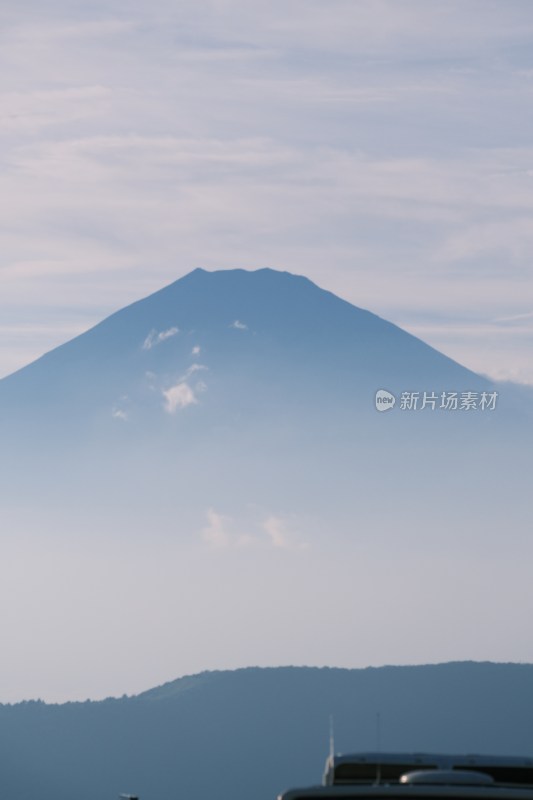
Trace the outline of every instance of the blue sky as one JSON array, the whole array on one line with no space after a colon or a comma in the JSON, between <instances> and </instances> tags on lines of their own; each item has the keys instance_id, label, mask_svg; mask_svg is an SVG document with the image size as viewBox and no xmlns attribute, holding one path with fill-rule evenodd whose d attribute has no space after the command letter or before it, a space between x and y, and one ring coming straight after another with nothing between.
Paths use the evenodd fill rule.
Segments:
<instances>
[{"instance_id":1,"label":"blue sky","mask_svg":"<svg viewBox=\"0 0 533 800\"><path fill-rule=\"evenodd\" d=\"M269 266L307 275L322 286L405 327L473 369L501 378L533 383L531 351L533 328L533 150L530 137L533 121L533 9L529 0L363 0L273 0L251 3L240 0L199 0L87 3L58 0L44 5L26 0L2 12L1 58L2 216L0 274L0 375L6 374L120 308L201 265L207 269Z\"/></svg>"}]
</instances>

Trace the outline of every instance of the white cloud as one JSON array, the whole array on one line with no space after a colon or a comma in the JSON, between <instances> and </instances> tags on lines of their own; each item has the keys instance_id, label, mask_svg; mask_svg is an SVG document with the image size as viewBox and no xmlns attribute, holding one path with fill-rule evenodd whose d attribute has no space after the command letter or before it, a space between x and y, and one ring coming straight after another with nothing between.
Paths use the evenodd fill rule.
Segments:
<instances>
[{"instance_id":1,"label":"white cloud","mask_svg":"<svg viewBox=\"0 0 533 800\"><path fill-rule=\"evenodd\" d=\"M197 345L192 348L191 355L196 356L194 355L199 355L201 352L201 347Z\"/></svg>"},{"instance_id":2,"label":"white cloud","mask_svg":"<svg viewBox=\"0 0 533 800\"><path fill-rule=\"evenodd\" d=\"M248 326L238 320L236 320L229 326L232 328L240 330L247 330Z\"/></svg>"},{"instance_id":3,"label":"white cloud","mask_svg":"<svg viewBox=\"0 0 533 800\"><path fill-rule=\"evenodd\" d=\"M179 333L179 329L176 327L172 327L164 331L158 332L154 329L150 332L144 341L142 347L143 350L147 351Z\"/></svg>"},{"instance_id":4,"label":"white cloud","mask_svg":"<svg viewBox=\"0 0 533 800\"><path fill-rule=\"evenodd\" d=\"M114 419L118 419L123 421L127 421L128 420L128 416L127 412L121 409L117 409L113 410L112 415Z\"/></svg>"},{"instance_id":5,"label":"white cloud","mask_svg":"<svg viewBox=\"0 0 533 800\"><path fill-rule=\"evenodd\" d=\"M287 520L277 516L270 516L262 523L262 527L269 539L272 547L279 549L294 550L299 550L307 548L307 543L298 541L294 534L290 531Z\"/></svg>"},{"instance_id":6,"label":"white cloud","mask_svg":"<svg viewBox=\"0 0 533 800\"><path fill-rule=\"evenodd\" d=\"M209 509L207 513L208 524L202 529L201 534L202 539L209 545L215 548L225 548L230 545L231 539L226 529L229 519L211 509Z\"/></svg>"},{"instance_id":7,"label":"white cloud","mask_svg":"<svg viewBox=\"0 0 533 800\"><path fill-rule=\"evenodd\" d=\"M272 515L263 520L256 514L252 517L245 513L238 519L217 513L213 509L209 509L207 513L208 524L201 530L201 538L208 544L219 549L252 549L253 551L269 549L295 551L306 549L308 544L301 541L297 535L290 529L289 520L278 516Z\"/></svg>"},{"instance_id":8,"label":"white cloud","mask_svg":"<svg viewBox=\"0 0 533 800\"><path fill-rule=\"evenodd\" d=\"M200 372L206 371L208 367L202 364L194 363L187 368L187 369L172 385L168 386L168 379L166 382L164 376L158 376L154 373L150 371L145 373L147 381L148 388L153 391L160 391L164 399L164 409L169 414L173 414L189 406L198 404L197 395L207 390L207 385L201 380L195 382L194 387L189 381L190 378ZM167 388L161 388L165 386L165 381L167 384Z\"/></svg>"},{"instance_id":9,"label":"white cloud","mask_svg":"<svg viewBox=\"0 0 533 800\"><path fill-rule=\"evenodd\" d=\"M252 535L245 533L240 533L235 530L237 526L235 520L228 516L223 515L210 508L207 512L207 524L201 531L201 537L206 544L215 549L238 549L247 548L257 543Z\"/></svg>"},{"instance_id":10,"label":"white cloud","mask_svg":"<svg viewBox=\"0 0 533 800\"><path fill-rule=\"evenodd\" d=\"M163 395L165 399L165 411L170 414L174 414L179 409L183 409L198 402L192 388L187 383L182 381L166 390L163 391Z\"/></svg>"}]
</instances>

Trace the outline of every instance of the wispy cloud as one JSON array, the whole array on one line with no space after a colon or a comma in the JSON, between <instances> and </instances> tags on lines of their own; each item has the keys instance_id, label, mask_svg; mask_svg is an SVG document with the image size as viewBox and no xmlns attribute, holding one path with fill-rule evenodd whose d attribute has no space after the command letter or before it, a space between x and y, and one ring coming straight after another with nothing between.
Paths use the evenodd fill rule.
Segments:
<instances>
[{"instance_id":1,"label":"wispy cloud","mask_svg":"<svg viewBox=\"0 0 533 800\"><path fill-rule=\"evenodd\" d=\"M112 92L108 87L95 85L45 91L5 92L0 94L0 133L36 134L43 128L76 122L105 114L112 100Z\"/></svg>"},{"instance_id":2,"label":"wispy cloud","mask_svg":"<svg viewBox=\"0 0 533 800\"><path fill-rule=\"evenodd\" d=\"M269 516L262 524L262 528L267 535L272 546L277 549L294 550L306 549L308 546L307 542L300 541L290 529L288 521L282 517L276 516Z\"/></svg>"},{"instance_id":3,"label":"wispy cloud","mask_svg":"<svg viewBox=\"0 0 533 800\"><path fill-rule=\"evenodd\" d=\"M512 315L506 316L497 317L494 321L496 323L508 323L521 322L533 319L533 311L529 311L531 312L520 313Z\"/></svg>"},{"instance_id":4,"label":"wispy cloud","mask_svg":"<svg viewBox=\"0 0 533 800\"><path fill-rule=\"evenodd\" d=\"M228 546L230 542L230 538L226 530L227 518L211 509L207 511L207 525L202 529L201 534L203 540L209 545L216 548L224 548Z\"/></svg>"},{"instance_id":5,"label":"wispy cloud","mask_svg":"<svg viewBox=\"0 0 533 800\"><path fill-rule=\"evenodd\" d=\"M235 321L231 323L230 327L239 330L247 330L248 326L240 321L239 320L235 320Z\"/></svg>"},{"instance_id":6,"label":"wispy cloud","mask_svg":"<svg viewBox=\"0 0 533 800\"><path fill-rule=\"evenodd\" d=\"M236 518L221 514L210 508L207 513L207 525L199 532L204 542L217 549L268 549L292 551L304 550L308 547L291 528L289 520L279 516L271 515L266 518L251 518L247 513L241 518Z\"/></svg>"},{"instance_id":7,"label":"wispy cloud","mask_svg":"<svg viewBox=\"0 0 533 800\"><path fill-rule=\"evenodd\" d=\"M114 36L130 32L135 29L136 25L133 21L114 19L103 19L101 20L80 20L76 22L67 22L59 20L55 22L48 21L37 25L33 22L13 27L10 31L10 38L19 41L28 40L32 42L65 40L70 41L83 38L94 38L99 39L105 36Z\"/></svg>"},{"instance_id":8,"label":"wispy cloud","mask_svg":"<svg viewBox=\"0 0 533 800\"><path fill-rule=\"evenodd\" d=\"M186 372L186 376L187 378L194 374L198 372L207 370L209 368L205 365L197 363L194 363L190 366L189 366Z\"/></svg>"},{"instance_id":9,"label":"wispy cloud","mask_svg":"<svg viewBox=\"0 0 533 800\"><path fill-rule=\"evenodd\" d=\"M179 333L179 329L176 327L172 327L168 329L160 332L157 332L154 328L148 335L144 341L142 347L143 350L147 351L167 340L175 336Z\"/></svg>"}]
</instances>

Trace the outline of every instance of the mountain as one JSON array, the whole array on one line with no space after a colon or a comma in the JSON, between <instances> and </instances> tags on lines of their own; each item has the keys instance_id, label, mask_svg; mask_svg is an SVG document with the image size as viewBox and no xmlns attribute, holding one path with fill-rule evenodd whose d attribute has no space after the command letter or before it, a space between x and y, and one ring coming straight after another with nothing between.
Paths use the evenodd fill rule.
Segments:
<instances>
[{"instance_id":1,"label":"mountain","mask_svg":"<svg viewBox=\"0 0 533 800\"><path fill-rule=\"evenodd\" d=\"M23 697L41 680L61 697L79 696L80 690L101 697L102 686L124 686L124 652L141 654L127 661L128 692L169 668L180 674L217 666L234 667L244 664L316 663L359 664L398 660L431 661L462 657L529 659L521 632L533 612L529 595L531 454L533 429L530 407L510 386L496 386L388 322L321 289L306 278L268 270L196 271L116 314L0 382L0 434L1 448L0 523L5 545L0 601L6 610L0 629L6 640L19 642L24 678L15 654L4 663L9 690ZM476 408L441 408L441 398L454 392L476 397ZM376 391L397 397L394 408L376 411ZM402 393L418 393L418 408L402 408ZM499 392L496 408L480 408L481 398ZM58 658L67 659L60 688L55 677ZM425 637L403 637L405 628L429 632ZM421 409L424 391L434 402Z\"/></svg>"},{"instance_id":2,"label":"mountain","mask_svg":"<svg viewBox=\"0 0 533 800\"><path fill-rule=\"evenodd\" d=\"M0 382L0 433L13 465L13 483L47 473L55 483L72 483L72 468L63 476L65 463L74 459L81 472L79 483L94 482L97 472L107 481L128 474L126 484L146 478L143 462L149 459L170 467L177 455L189 465L186 480L193 495L209 484L223 485L227 497L257 476L252 502L266 502L262 488L268 483L268 500L272 494L272 471L281 471L279 484L311 470L324 460L335 467L336 476L351 475L364 463L372 473L388 461L396 472L406 458L415 471L428 452L439 451L442 465L467 444L484 462L493 446L507 448L523 441L524 429L531 420L530 408L522 409L510 387L498 387L390 323L323 290L305 278L272 270L207 272L199 268L164 289L110 316L93 328ZM443 394L449 398L454 391L458 398L469 393L479 398L498 394L496 409L443 409ZM396 396L396 405L386 413L376 413L376 393L379 389ZM402 392L417 396L418 409L401 409ZM322 466L310 483L324 479ZM422 409L424 392L433 399Z\"/></svg>"},{"instance_id":3,"label":"mountain","mask_svg":"<svg viewBox=\"0 0 533 800\"><path fill-rule=\"evenodd\" d=\"M116 313L88 331L0 382L0 404L26 420L32 419L87 429L128 420L133 425L146 418L162 420L188 408L187 415L218 422L279 411L279 406L315 409L326 403L333 409L354 412L374 410L374 393L381 387L397 393L403 390L490 390L490 383L394 325L323 290L304 277L264 269L253 272L234 270L209 273L199 268L164 289Z\"/></svg>"},{"instance_id":4,"label":"mountain","mask_svg":"<svg viewBox=\"0 0 533 800\"><path fill-rule=\"evenodd\" d=\"M0 707L0 738L4 765L0 775L1 793L14 800L38 796L45 800L63 800L75 796L83 800L134 792L144 800L183 796L195 800L216 796L244 800L271 800L290 786L319 784L329 745L329 718L333 716L336 751L376 750L376 714L380 713L382 749L434 752L531 755L530 719L533 708L533 665L465 662L413 667L390 667L356 670L297 668L249 669L205 673L184 678L136 696L93 702L52 705L35 702Z\"/></svg>"},{"instance_id":5,"label":"mountain","mask_svg":"<svg viewBox=\"0 0 533 800\"><path fill-rule=\"evenodd\" d=\"M162 462L175 456L176 448L193 464L189 479L199 470L198 457L215 463L218 475L230 449L237 473L261 451L263 462L292 461L291 474L298 473L302 459L308 468L321 452L349 467L352 457L345 449L356 447L367 461L383 446L389 458L396 451L417 448L428 438L438 447L452 448L473 437L477 448L480 439L506 440L523 415L509 386L500 391L486 379L460 365L394 325L323 290L304 277L269 270L207 272L199 268L164 289L110 316L99 324L0 382L0 437L25 476L28 457L51 474L75 454L82 454L87 463L113 464L112 473L118 475L146 453ZM459 399L466 393L487 397L498 393L498 410L442 410L443 394L449 397L454 391ZM395 394L397 405L386 414L376 414L376 391ZM402 392L417 396L418 409L400 409ZM433 399L422 409L424 392Z\"/></svg>"}]
</instances>

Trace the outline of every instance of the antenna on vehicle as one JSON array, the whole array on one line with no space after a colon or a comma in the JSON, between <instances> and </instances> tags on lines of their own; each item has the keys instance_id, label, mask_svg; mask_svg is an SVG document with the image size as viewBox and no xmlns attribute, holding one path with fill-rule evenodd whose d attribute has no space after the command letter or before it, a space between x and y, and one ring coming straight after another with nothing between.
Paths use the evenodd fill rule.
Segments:
<instances>
[{"instance_id":1,"label":"antenna on vehicle","mask_svg":"<svg viewBox=\"0 0 533 800\"><path fill-rule=\"evenodd\" d=\"M381 781L381 719L380 712L376 712L376 740L377 760L377 764L376 785L380 785Z\"/></svg>"}]
</instances>

